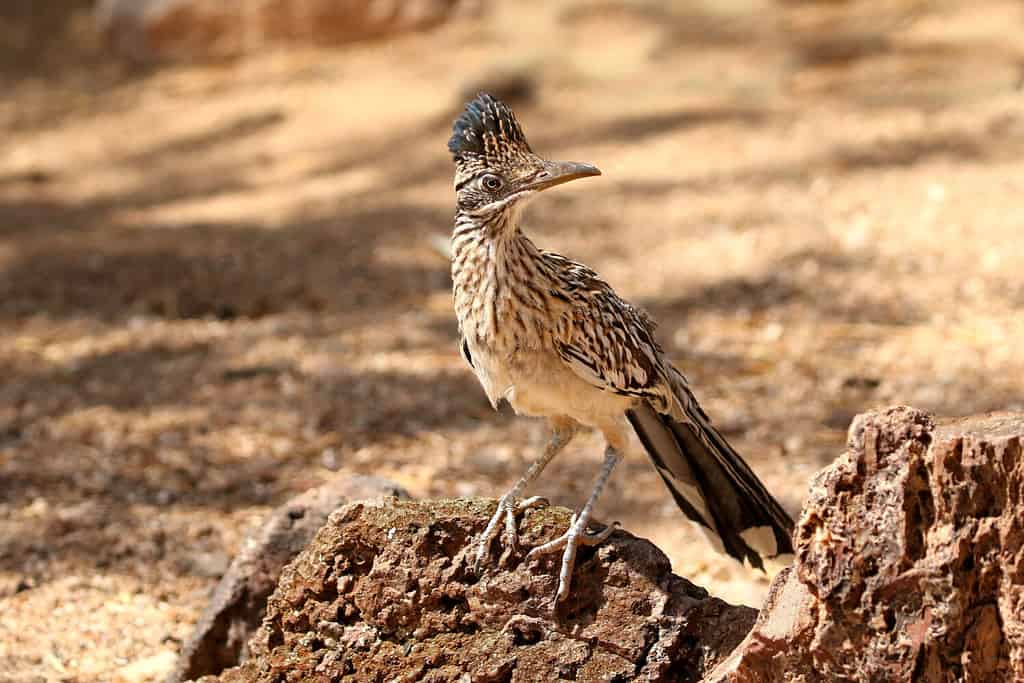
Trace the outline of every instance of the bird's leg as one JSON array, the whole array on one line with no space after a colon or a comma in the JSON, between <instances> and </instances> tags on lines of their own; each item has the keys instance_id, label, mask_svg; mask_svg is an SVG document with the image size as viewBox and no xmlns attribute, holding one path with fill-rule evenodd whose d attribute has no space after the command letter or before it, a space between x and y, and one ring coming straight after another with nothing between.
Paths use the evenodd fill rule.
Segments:
<instances>
[{"instance_id":1,"label":"bird's leg","mask_svg":"<svg viewBox=\"0 0 1024 683\"><path fill-rule=\"evenodd\" d=\"M490 546L499 533L502 519L505 523L505 534L508 552L515 552L518 546L518 538L516 516L527 509L546 505L547 501L539 495L520 501L519 496L536 479L555 456L571 441L579 426L574 421L567 419L551 419L551 425L553 430L551 438L539 459L534 462L519 480L499 501L497 509L479 539L475 563L476 572L490 553Z\"/></svg>"},{"instance_id":2,"label":"bird's leg","mask_svg":"<svg viewBox=\"0 0 1024 683\"><path fill-rule=\"evenodd\" d=\"M564 600L569 594L577 549L579 545L591 546L601 544L618 527L618 523L612 524L601 531L592 533L587 530L593 508L621 455L617 449L610 445L606 449L603 465L594 487L586 503L580 513L573 515L568 530L561 537L531 550L525 559L528 561L541 555L564 548L556 598L556 603Z\"/></svg>"}]
</instances>

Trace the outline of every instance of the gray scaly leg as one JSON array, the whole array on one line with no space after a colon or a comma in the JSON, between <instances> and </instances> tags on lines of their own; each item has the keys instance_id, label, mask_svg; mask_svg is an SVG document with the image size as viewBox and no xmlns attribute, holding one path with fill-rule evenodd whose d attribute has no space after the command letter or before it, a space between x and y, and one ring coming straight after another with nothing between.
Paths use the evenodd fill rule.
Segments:
<instances>
[{"instance_id":1,"label":"gray scaly leg","mask_svg":"<svg viewBox=\"0 0 1024 683\"><path fill-rule=\"evenodd\" d=\"M551 421L553 429L552 436L541 457L531 465L527 471L513 487L499 501L497 509L479 539L474 568L477 572L490 553L490 546L499 533L502 518L505 522L505 538L508 548L502 559L518 549L518 536L515 516L528 509L548 504L545 498L537 496L520 501L519 497L526 488L537 479L548 464L573 438L578 428L575 422L560 419Z\"/></svg>"},{"instance_id":2,"label":"gray scaly leg","mask_svg":"<svg viewBox=\"0 0 1024 683\"><path fill-rule=\"evenodd\" d=\"M609 478L613 469L622 457L617 450L610 446L606 449L604 462L594 487L585 505L578 515L573 515L569 528L565 534L550 542L532 549L525 559L528 561L543 554L565 548L562 559L556 603L564 600L569 593L578 545L593 546L604 542L617 527L618 522L599 532L591 533L587 529L594 506Z\"/></svg>"}]
</instances>

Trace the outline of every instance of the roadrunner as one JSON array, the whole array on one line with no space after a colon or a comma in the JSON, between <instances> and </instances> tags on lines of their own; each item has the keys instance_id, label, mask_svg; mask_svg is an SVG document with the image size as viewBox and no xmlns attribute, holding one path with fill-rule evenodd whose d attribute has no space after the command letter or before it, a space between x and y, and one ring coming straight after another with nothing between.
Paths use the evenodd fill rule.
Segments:
<instances>
[{"instance_id":1,"label":"roadrunner","mask_svg":"<svg viewBox=\"0 0 1024 683\"><path fill-rule=\"evenodd\" d=\"M601 430L606 441L604 461L589 499L560 538L531 550L526 559L563 549L556 601L563 601L569 594L577 547L602 543L615 526L594 533L588 530L593 507L627 444L631 426L684 514L706 531L719 550L763 570L763 559L791 553L792 520L714 426L696 400L684 376L671 364L654 338L655 322L642 311L620 298L591 268L557 254L539 249L520 229L520 216L526 203L540 192L575 179L600 175L598 168L584 163L546 161L533 152L511 109L484 92L468 104L455 123L448 147L454 158L457 208L452 238L453 291L463 356L475 373L494 408L505 399L517 413L547 418L553 433L541 456L502 499L479 541L475 556L477 569L488 559L492 543L504 527L509 552L517 548L517 514L544 501L537 497L521 500L521 495L583 425Z\"/></svg>"}]
</instances>

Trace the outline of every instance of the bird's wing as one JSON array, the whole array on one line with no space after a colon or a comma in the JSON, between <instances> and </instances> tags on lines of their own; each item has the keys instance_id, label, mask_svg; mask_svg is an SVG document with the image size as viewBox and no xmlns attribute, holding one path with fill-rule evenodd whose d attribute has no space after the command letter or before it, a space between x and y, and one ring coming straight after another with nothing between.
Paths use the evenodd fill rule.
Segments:
<instances>
[{"instance_id":1,"label":"bird's wing","mask_svg":"<svg viewBox=\"0 0 1024 683\"><path fill-rule=\"evenodd\" d=\"M662 405L667 388L661 359L662 351L653 337L654 323L646 313L620 298L609 285L588 267L552 253L544 251L543 256L561 277L560 298L568 301L554 332L555 346L562 360L580 377L596 387L622 395L645 398Z\"/></svg>"}]
</instances>

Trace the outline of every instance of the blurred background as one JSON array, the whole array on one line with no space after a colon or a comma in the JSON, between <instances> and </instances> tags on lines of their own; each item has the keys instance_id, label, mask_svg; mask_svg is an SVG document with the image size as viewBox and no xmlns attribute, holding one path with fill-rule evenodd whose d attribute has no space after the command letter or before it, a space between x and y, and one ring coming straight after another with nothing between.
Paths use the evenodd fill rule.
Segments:
<instances>
[{"instance_id":1,"label":"blurred background","mask_svg":"<svg viewBox=\"0 0 1024 683\"><path fill-rule=\"evenodd\" d=\"M545 439L539 423L493 412L457 351L445 244L454 206L446 138L463 101L485 87L514 106L536 151L551 157L595 163L603 177L567 187L536 201L526 218L535 242L588 263L661 322L659 339L691 379L708 412L791 512L798 512L811 476L841 453L850 418L872 407L904 402L948 417L998 409L1023 409L1024 117L1024 4L1017 0L696 0L420 1L412 0L32 0L0 4L0 629L0 681L141 681L162 678L246 532L272 507L335 473L371 473L395 480L417 497L498 496L519 476ZM597 512L663 547L677 572L729 600L759 606L768 582L715 555L677 510L643 455L636 453L615 474ZM601 439L590 434L574 443L532 491L568 507L582 502L600 463Z\"/></svg>"}]
</instances>

